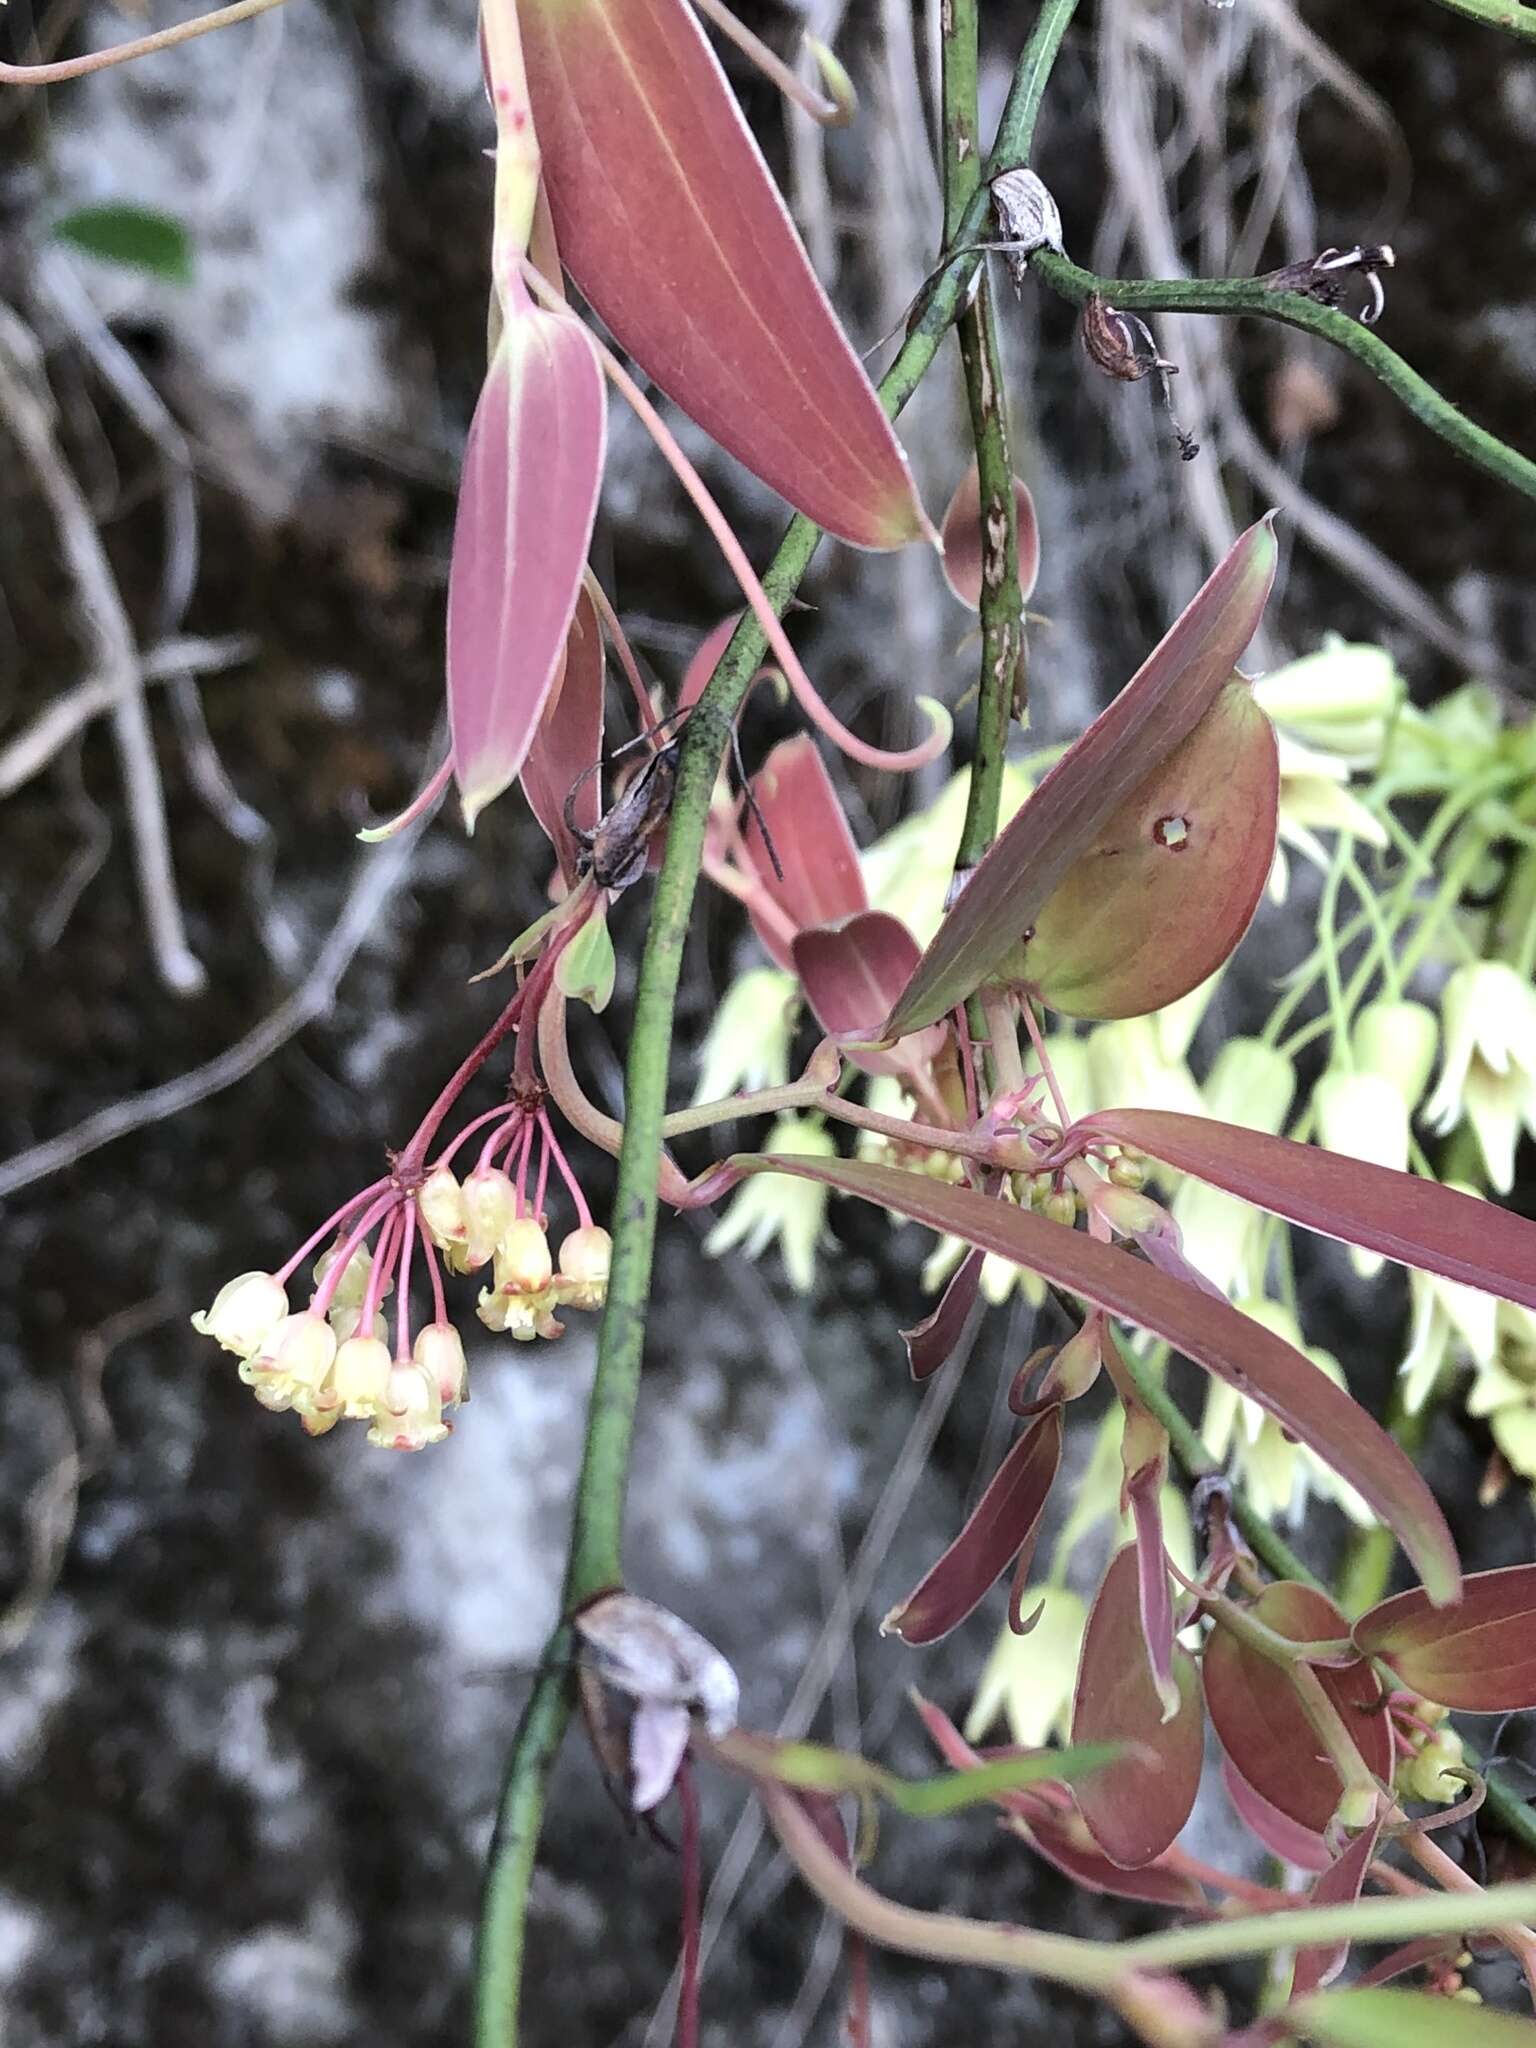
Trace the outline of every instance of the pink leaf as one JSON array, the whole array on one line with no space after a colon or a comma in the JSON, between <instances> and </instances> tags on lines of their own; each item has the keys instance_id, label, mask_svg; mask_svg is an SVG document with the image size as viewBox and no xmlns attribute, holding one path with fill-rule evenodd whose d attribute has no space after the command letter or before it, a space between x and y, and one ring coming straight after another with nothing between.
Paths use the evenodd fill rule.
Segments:
<instances>
[{"instance_id":1,"label":"pink leaf","mask_svg":"<svg viewBox=\"0 0 1536 2048\"><path fill-rule=\"evenodd\" d=\"M1001 971L1022 980L1048 1007L1067 1015L1109 1021L1167 1007L1210 977L1235 950L1254 915L1273 862L1278 818L1279 766L1275 732L1247 682L1237 678L1224 687L1196 728L1115 811L1042 907L1015 964Z\"/></svg>"},{"instance_id":2,"label":"pink leaf","mask_svg":"<svg viewBox=\"0 0 1536 2048\"><path fill-rule=\"evenodd\" d=\"M1417 1588L1386 1600L1364 1614L1355 1624L1354 1640L1364 1654L1385 1658L1407 1687L1437 1703L1457 1711L1483 1713L1518 1711L1536 1706L1536 1565L1520 1565L1467 1576L1459 1604L1447 1610L1434 1610Z\"/></svg>"},{"instance_id":3,"label":"pink leaf","mask_svg":"<svg viewBox=\"0 0 1536 2048\"><path fill-rule=\"evenodd\" d=\"M740 1154L729 1163L738 1172L778 1171L816 1180L1013 1261L1114 1315L1145 1328L1262 1406L1290 1433L1329 1463L1397 1534L1437 1605L1457 1598L1460 1568L1445 1517L1421 1474L1371 1415L1293 1347L1229 1305L1160 1273L1128 1253L1009 1203L875 1162Z\"/></svg>"},{"instance_id":4,"label":"pink leaf","mask_svg":"<svg viewBox=\"0 0 1536 2048\"><path fill-rule=\"evenodd\" d=\"M1131 1144L1154 1158L1301 1226L1494 1294L1536 1309L1536 1226L1495 1205L1395 1170L1253 1130L1179 1112L1120 1108L1096 1113L1075 1127Z\"/></svg>"},{"instance_id":5,"label":"pink leaf","mask_svg":"<svg viewBox=\"0 0 1536 2048\"><path fill-rule=\"evenodd\" d=\"M1143 1644L1137 1548L1127 1544L1111 1561L1094 1602L1085 1633L1074 1702L1072 1741L1121 1741L1128 1751L1077 1787L1079 1809L1094 1840L1117 1867L1136 1868L1150 1863L1173 1843L1191 1813L1199 1785L1203 1754L1203 1722L1198 1671L1183 1647L1173 1648L1172 1675L1178 1698L1177 1710L1167 1721Z\"/></svg>"},{"instance_id":6,"label":"pink leaf","mask_svg":"<svg viewBox=\"0 0 1536 2048\"><path fill-rule=\"evenodd\" d=\"M839 922L867 908L867 895L852 834L826 768L812 741L803 734L776 745L751 784L778 857L783 879L776 872L755 819L748 819L743 840L762 887L796 931ZM766 921L754 921L759 937L779 965L794 971L789 952Z\"/></svg>"},{"instance_id":7,"label":"pink leaf","mask_svg":"<svg viewBox=\"0 0 1536 2048\"><path fill-rule=\"evenodd\" d=\"M925 525L901 448L861 365L834 317L715 57L685 0L528 0L518 11L544 179L563 261L583 293L626 352L718 442L816 523L858 545L890 549L922 536Z\"/></svg>"},{"instance_id":8,"label":"pink leaf","mask_svg":"<svg viewBox=\"0 0 1536 2048\"><path fill-rule=\"evenodd\" d=\"M1261 618L1274 573L1276 545L1268 517L1242 535L1132 680L1049 773L987 853L935 936L881 1035L894 1038L935 1021L989 979L1014 949L1106 821L1193 731L1226 683Z\"/></svg>"},{"instance_id":9,"label":"pink leaf","mask_svg":"<svg viewBox=\"0 0 1536 2048\"><path fill-rule=\"evenodd\" d=\"M563 671L533 739L521 773L522 789L538 822L553 844L562 876L568 887L576 880L578 846L565 821L565 805L570 797L572 818L579 829L591 833L599 820L602 776L594 771L602 755L604 715L604 658L599 622L590 598L583 592L578 598L565 649Z\"/></svg>"},{"instance_id":10,"label":"pink leaf","mask_svg":"<svg viewBox=\"0 0 1536 2048\"><path fill-rule=\"evenodd\" d=\"M1344 1790L1342 1777L1306 1717L1298 1693L1277 1664L1227 1630L1217 1627L1207 1641L1202 1664L1207 1709L1221 1745L1242 1778L1292 1822L1319 1836L1327 1829ZM1370 1771L1379 1778L1391 1778L1392 1735L1379 1684L1369 1664L1363 1659L1342 1668L1312 1667ZM1348 1635L1347 1623L1328 1597L1297 1582L1278 1582L1266 1587L1251 1609L1254 1618L1293 1641L1329 1640Z\"/></svg>"},{"instance_id":11,"label":"pink leaf","mask_svg":"<svg viewBox=\"0 0 1536 2048\"><path fill-rule=\"evenodd\" d=\"M955 490L941 523L944 574L955 597L973 611L979 609L983 583L983 555L979 474L974 462ZM1040 559L1039 527L1032 495L1021 478L1013 478L1017 522L1020 599L1026 604L1036 585Z\"/></svg>"},{"instance_id":12,"label":"pink leaf","mask_svg":"<svg viewBox=\"0 0 1536 2048\"><path fill-rule=\"evenodd\" d=\"M447 634L448 702L455 770L467 824L513 780L523 765L560 667L590 541L602 472L605 435L604 382L598 359L579 320L529 307L507 322L472 421L465 454L449 578Z\"/></svg>"},{"instance_id":13,"label":"pink leaf","mask_svg":"<svg viewBox=\"0 0 1536 2048\"><path fill-rule=\"evenodd\" d=\"M1020 1554L1030 1552L1059 1461L1061 1445L1060 1409L1048 1411L1017 1439L956 1539L908 1597L891 1610L882 1624L882 1633L896 1633L909 1645L925 1645L939 1640L967 1618L1007 1566Z\"/></svg>"},{"instance_id":14,"label":"pink leaf","mask_svg":"<svg viewBox=\"0 0 1536 2048\"><path fill-rule=\"evenodd\" d=\"M1327 1868L1331 1858L1322 1834L1299 1825L1267 1800L1246 1781L1227 1756L1222 1761L1223 1782L1236 1812L1257 1839L1277 1857L1302 1869L1319 1872Z\"/></svg>"},{"instance_id":15,"label":"pink leaf","mask_svg":"<svg viewBox=\"0 0 1536 2048\"><path fill-rule=\"evenodd\" d=\"M892 1051L865 1051L858 1043L876 1038L880 1025L915 964L919 951L916 941L899 919L882 910L859 911L836 925L802 929L791 942L792 961L808 1003L827 1035L841 1041L851 1041L846 1054L861 1070L873 1074L909 1073L915 1062L925 1066L942 1050L944 1027L937 1025L900 1042Z\"/></svg>"},{"instance_id":16,"label":"pink leaf","mask_svg":"<svg viewBox=\"0 0 1536 2048\"><path fill-rule=\"evenodd\" d=\"M922 1384L947 1361L955 1349L978 1296L983 1254L973 1251L968 1254L949 1280L936 1307L922 1322L901 1334L907 1350L912 1380Z\"/></svg>"},{"instance_id":17,"label":"pink leaf","mask_svg":"<svg viewBox=\"0 0 1536 2048\"><path fill-rule=\"evenodd\" d=\"M733 613L710 630L701 641L690 658L678 693L676 709L680 712L691 707L701 697L722 657L741 619L741 613Z\"/></svg>"},{"instance_id":18,"label":"pink leaf","mask_svg":"<svg viewBox=\"0 0 1536 2048\"><path fill-rule=\"evenodd\" d=\"M1336 1859L1317 1878L1308 1896L1310 1906L1349 1905L1358 1900L1377 1847L1382 1823L1380 1815L1353 1837ZM1295 1961L1291 1991L1291 1998L1300 1999L1324 1987L1338 1976L1348 1958L1350 1945L1348 1941L1299 1949Z\"/></svg>"}]
</instances>

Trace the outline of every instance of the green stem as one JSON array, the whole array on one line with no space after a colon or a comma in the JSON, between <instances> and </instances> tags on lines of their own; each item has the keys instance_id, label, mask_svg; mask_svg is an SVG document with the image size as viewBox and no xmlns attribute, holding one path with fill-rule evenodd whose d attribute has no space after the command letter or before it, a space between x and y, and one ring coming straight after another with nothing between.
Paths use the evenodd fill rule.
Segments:
<instances>
[{"instance_id":1,"label":"green stem","mask_svg":"<svg viewBox=\"0 0 1536 2048\"><path fill-rule=\"evenodd\" d=\"M626 1111L613 1214L613 1257L591 1397L564 1592L564 1612L622 1578L622 1521L650 1286L674 1002L716 773L735 715L766 652L766 636L750 613L739 625L687 724L664 857L640 971L626 1074ZM572 1710L568 1637L556 1632L513 1740L489 1859L476 1957L475 2048L516 2048L526 1914L545 1782ZM1077 0L1046 0L1016 71L990 158L947 246L961 250L941 271L879 391L888 415L896 416L914 392L958 315L980 255L974 247L990 215L989 179L1028 160L1042 89ZM797 514L762 581L770 603L782 616L808 568L822 532Z\"/></svg>"},{"instance_id":2,"label":"green stem","mask_svg":"<svg viewBox=\"0 0 1536 2048\"><path fill-rule=\"evenodd\" d=\"M1437 0L1437 4L1453 13L1524 40L1536 42L1536 9L1517 0Z\"/></svg>"},{"instance_id":3,"label":"green stem","mask_svg":"<svg viewBox=\"0 0 1536 2048\"><path fill-rule=\"evenodd\" d=\"M1078 306L1097 293L1119 311L1265 317L1323 338L1364 364L1418 419L1474 464L1527 496L1536 497L1536 463L1470 421L1368 327L1342 311L1321 305L1300 292L1275 290L1261 278L1169 280L1119 279L1098 276L1050 249L1032 253L1029 268L1050 288Z\"/></svg>"}]
</instances>

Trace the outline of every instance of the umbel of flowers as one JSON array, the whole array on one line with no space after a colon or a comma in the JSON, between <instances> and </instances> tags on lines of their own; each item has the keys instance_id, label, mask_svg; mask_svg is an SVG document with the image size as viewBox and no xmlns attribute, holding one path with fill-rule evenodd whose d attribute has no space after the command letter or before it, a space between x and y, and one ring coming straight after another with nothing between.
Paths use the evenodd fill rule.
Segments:
<instances>
[{"instance_id":1,"label":"umbel of flowers","mask_svg":"<svg viewBox=\"0 0 1536 2048\"><path fill-rule=\"evenodd\" d=\"M308 1434L321 1435L343 1420L366 1421L368 1442L386 1449L418 1450L449 1435L454 1410L468 1397L465 1345L448 1309L444 1275L473 1275L480 1281L476 1312L487 1328L523 1342L562 1336L557 1310L600 1308L605 1297L611 1249L609 1232L597 1225L554 1129L533 1058L534 1026L565 946L586 919L573 917L561 927L505 1011L455 1074L387 1174L349 1198L274 1272L249 1271L228 1282L192 1324L240 1359L239 1375L269 1411L296 1413ZM495 1046L514 1028L520 1034L508 1101L468 1122L439 1153L428 1156L448 1112ZM575 1217L554 1248L548 1202L556 1180ZM310 1292L297 1308L290 1297L296 1274L322 1244ZM418 1295L431 1302L430 1319L413 1320Z\"/></svg>"}]
</instances>

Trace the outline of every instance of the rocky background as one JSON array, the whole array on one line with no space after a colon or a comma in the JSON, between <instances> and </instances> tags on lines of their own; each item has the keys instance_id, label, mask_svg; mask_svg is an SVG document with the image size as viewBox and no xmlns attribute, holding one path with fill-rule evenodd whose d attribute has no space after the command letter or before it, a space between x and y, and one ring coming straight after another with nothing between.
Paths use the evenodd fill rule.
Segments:
<instances>
[{"instance_id":1,"label":"rocky background","mask_svg":"<svg viewBox=\"0 0 1536 2048\"><path fill-rule=\"evenodd\" d=\"M114 726L99 715L4 784L0 815L0 1191L0 2011L6 2048L290 2048L464 2040L477 1889L502 1764L530 1666L553 1618L592 1344L587 1317L556 1347L478 1346L472 1403L450 1443L408 1460L265 1415L186 1321L232 1271L275 1263L397 1143L500 1000L465 981L539 910L548 856L513 797L467 843L446 816L406 849L360 850L352 832L411 793L440 710L442 603L458 453L482 369L490 167L469 0L302 0L254 24L49 95L0 95L0 335L46 370L57 434L142 651L193 638L147 695L190 954L168 990L146 940ZM632 1583L690 1616L738 1665L752 1723L794 1722L921 1770L905 1686L961 1710L995 1615L921 1658L877 1638L876 1620L950 1534L1003 1442L1000 1390L1030 1337L1023 1317L994 1313L964 1370L916 1402L895 1331L921 1313L921 1236L839 1209L812 1296L790 1294L776 1260L706 1262L690 1220L664 1228L631 1508ZM1521 692L1536 637L1536 530L1528 505L1460 465L1363 378L1263 333L1189 337L1181 406L1208 449L1187 475L1144 391L1092 389L1063 308L1007 302L1015 413L1046 536L1033 669L1038 732L1072 731L1124 676L1204 570L1218 519L1289 492L1296 546L1270 652L1312 647L1324 629L1386 639L1423 695L1481 668ZM1061 198L1074 251L1121 249L1151 188L1173 196L1182 234L1220 238L1219 182L1262 175L1278 91L1302 153L1278 172L1291 203L1256 258L1385 236L1398 248L1384 333L1477 419L1530 446L1536 256L1526 185L1536 126L1536 58L1434 8L1110 0L1082 11L1048 98L1036 163ZM855 7L837 32L865 110L820 161L758 81L726 60L863 346L897 322L931 252L935 214L924 140L929 18L893 0ZM526 2035L531 2048L631 2048L668 2041L676 1866L621 1824L576 1740L557 1775L535 1897ZM733 1786L708 1786L708 2043L769 2048L838 2040L837 1942L760 1846ZM802 648L842 715L902 737L914 688L958 699L972 658L933 564L824 555ZM660 461L619 413L597 561L645 657L667 682L734 593ZM15 423L0 419L0 750L100 668L100 650ZM1105 1935L1137 1916L1069 1893L981 1820L929 1832L889 1825L877 1879L910 1900ZM1102 2013L1033 1985L877 1960L877 2039L896 2044L1118 2040ZM1095 123L1095 83L1115 38L1172 37L1199 133L1217 107L1234 156L1193 147L1138 187L1133 135ZM192 234L194 279L178 287L67 252L49 232L70 207L108 199L164 208ZM1400 1351L1404 1293L1323 1263L1312 1274L1320 1332L1376 1394ZM1474 1505L1487 1442L1448 1418L1428 1454L1471 1563L1530 1555L1529 1509ZM957 366L945 363L903 427L932 507L962 470ZM678 1090L724 978L751 953L718 901L701 918L682 1010ZM644 890L619 912L620 996L577 1040L593 1095L616 1102ZM43 14L10 0L5 53L100 44L134 30L107 9ZM716 457L708 471L761 561L783 517L761 489ZM1299 949L1305 933L1271 918L1245 955L1254 986ZM1024 11L998 9L988 91L999 102ZM862 832L891 822L901 791L849 785ZM789 728L768 700L747 721L749 760ZM1237 1854L1213 1800L1201 1850ZM782 8L753 18L785 49L796 24ZM1324 1549L1335 1532L1318 1511L1299 1540Z\"/></svg>"}]
</instances>

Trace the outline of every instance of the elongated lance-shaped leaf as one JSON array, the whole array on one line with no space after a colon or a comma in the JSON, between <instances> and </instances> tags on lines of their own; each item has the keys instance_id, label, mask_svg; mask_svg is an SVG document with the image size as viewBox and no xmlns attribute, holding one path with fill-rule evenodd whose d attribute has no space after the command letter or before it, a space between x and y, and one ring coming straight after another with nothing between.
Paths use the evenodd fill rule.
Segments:
<instances>
[{"instance_id":1,"label":"elongated lance-shaped leaf","mask_svg":"<svg viewBox=\"0 0 1536 2048\"><path fill-rule=\"evenodd\" d=\"M1308 1896L1311 1906L1352 1904L1358 1898L1376 1850L1383 1819L1379 1814L1347 1844L1338 1857L1318 1876ZM1337 1977L1348 1958L1350 1944L1346 1941L1330 1945L1304 1948L1296 1955L1291 1992L1292 1998L1300 1998L1317 1991Z\"/></svg>"},{"instance_id":2,"label":"elongated lance-shaped leaf","mask_svg":"<svg viewBox=\"0 0 1536 2048\"><path fill-rule=\"evenodd\" d=\"M1399 1989L1373 1987L1321 1993L1285 2010L1286 2029L1320 2048L1536 2048L1536 2024L1530 2018L1428 1993Z\"/></svg>"},{"instance_id":3,"label":"elongated lance-shaped leaf","mask_svg":"<svg viewBox=\"0 0 1536 2048\"><path fill-rule=\"evenodd\" d=\"M1274 860L1280 779L1276 732L1245 679L1236 676L1223 687L1195 729L1114 812L1041 909L1008 977L1020 979L1046 1006L1066 1015L1107 1020L1147 1014L1177 1001L1210 977L1234 951L1250 924Z\"/></svg>"},{"instance_id":4,"label":"elongated lance-shaped leaf","mask_svg":"<svg viewBox=\"0 0 1536 2048\"><path fill-rule=\"evenodd\" d=\"M519 774L561 665L587 555L602 475L605 435L605 397L602 371L585 328L573 316L549 313L529 305L508 321L470 426L456 519L447 604L447 681L455 773L467 824Z\"/></svg>"},{"instance_id":5,"label":"elongated lance-shaped leaf","mask_svg":"<svg viewBox=\"0 0 1536 2048\"><path fill-rule=\"evenodd\" d=\"M910 1645L935 1643L966 1619L1008 1565L1022 1555L1026 1571L1042 1514L1059 1465L1062 1436L1060 1408L1049 1409L1016 1440L956 1538L913 1591L884 1618L881 1633L895 1633Z\"/></svg>"},{"instance_id":6,"label":"elongated lance-shaped leaf","mask_svg":"<svg viewBox=\"0 0 1536 2048\"><path fill-rule=\"evenodd\" d=\"M747 818L742 840L760 883L794 931L837 923L867 908L868 899L855 841L826 767L812 740L802 734L775 746L752 781L753 797L778 859L776 868L756 816ZM778 964L793 972L794 963L776 927L754 917L756 933Z\"/></svg>"},{"instance_id":7,"label":"elongated lance-shaped leaf","mask_svg":"<svg viewBox=\"0 0 1536 2048\"><path fill-rule=\"evenodd\" d=\"M1075 1691L1072 1728L1074 1743L1118 1740L1126 1745L1126 1754L1078 1791L1079 1808L1094 1840L1116 1866L1135 1868L1150 1863L1173 1843L1191 1813L1199 1787L1203 1758L1203 1717L1199 1676L1192 1658L1180 1645L1173 1648L1171 1669L1178 1705L1167 1719L1143 1641L1138 1588L1138 1558L1135 1546L1127 1545L1111 1560L1089 1615Z\"/></svg>"},{"instance_id":8,"label":"elongated lance-shaped leaf","mask_svg":"<svg viewBox=\"0 0 1536 2048\"><path fill-rule=\"evenodd\" d=\"M578 847L565 818L567 802L576 829L590 833L596 828L601 808L601 774L597 770L602 754L604 718L604 659L599 621L591 600L584 591L579 597L568 634L561 672L532 742L521 773L523 791L538 822L553 845L562 876L568 886L575 882Z\"/></svg>"},{"instance_id":9,"label":"elongated lance-shaped leaf","mask_svg":"<svg viewBox=\"0 0 1536 2048\"><path fill-rule=\"evenodd\" d=\"M859 546L891 549L923 535L925 524L900 444L825 297L725 77L686 0L525 0L520 10L527 74L547 190L563 260L579 288L625 350L712 437L817 524Z\"/></svg>"},{"instance_id":10,"label":"elongated lance-shaped leaf","mask_svg":"<svg viewBox=\"0 0 1536 2048\"><path fill-rule=\"evenodd\" d=\"M1161 1161L1300 1226L1536 1309L1536 1225L1494 1205L1418 1177L1280 1137L1181 1112L1115 1108L1086 1117L1075 1128L1127 1143Z\"/></svg>"},{"instance_id":11,"label":"elongated lance-shaped leaf","mask_svg":"<svg viewBox=\"0 0 1536 2048\"><path fill-rule=\"evenodd\" d=\"M1279 1666L1238 1636L1218 1626L1207 1641L1202 1661L1206 1706L1220 1743L1239 1774L1262 1798L1302 1828L1319 1835L1327 1828L1344 1790L1343 1779L1305 1713L1298 1693ZM1392 1737L1388 1718L1381 1709L1382 1689L1369 1663L1362 1659L1341 1669L1315 1667L1315 1674L1373 1775L1391 1777ZM1256 1620L1294 1641L1325 1640L1348 1633L1341 1614L1326 1596L1297 1582L1278 1582L1267 1587L1251 1609Z\"/></svg>"},{"instance_id":12,"label":"elongated lance-shaped leaf","mask_svg":"<svg viewBox=\"0 0 1536 2048\"><path fill-rule=\"evenodd\" d=\"M1245 531L1128 685L1050 771L979 864L929 946L881 1035L893 1039L937 1020L995 974L1016 948L1076 861L1088 851L1103 824L1193 731L1228 680L1262 615L1276 568L1276 545L1269 517Z\"/></svg>"},{"instance_id":13,"label":"elongated lance-shaped leaf","mask_svg":"<svg viewBox=\"0 0 1536 2048\"><path fill-rule=\"evenodd\" d=\"M774 1170L812 1179L1011 1260L1088 1302L1147 1330L1260 1405L1355 1487L1381 1520L1394 1530L1436 1604L1454 1601L1460 1590L1459 1563L1444 1515L1420 1473L1376 1420L1296 1349L1231 1306L1079 1231L964 1187L955 1187L876 1162L783 1155L736 1155L729 1164L742 1174Z\"/></svg>"},{"instance_id":14,"label":"elongated lance-shaped leaf","mask_svg":"<svg viewBox=\"0 0 1536 2048\"><path fill-rule=\"evenodd\" d=\"M1434 1610L1418 1588L1390 1598L1365 1613L1354 1625L1354 1640L1365 1654L1382 1657L1410 1689L1452 1710L1487 1713L1518 1711L1536 1706L1536 1565L1521 1565L1467 1576L1461 1600L1452 1610Z\"/></svg>"}]
</instances>

